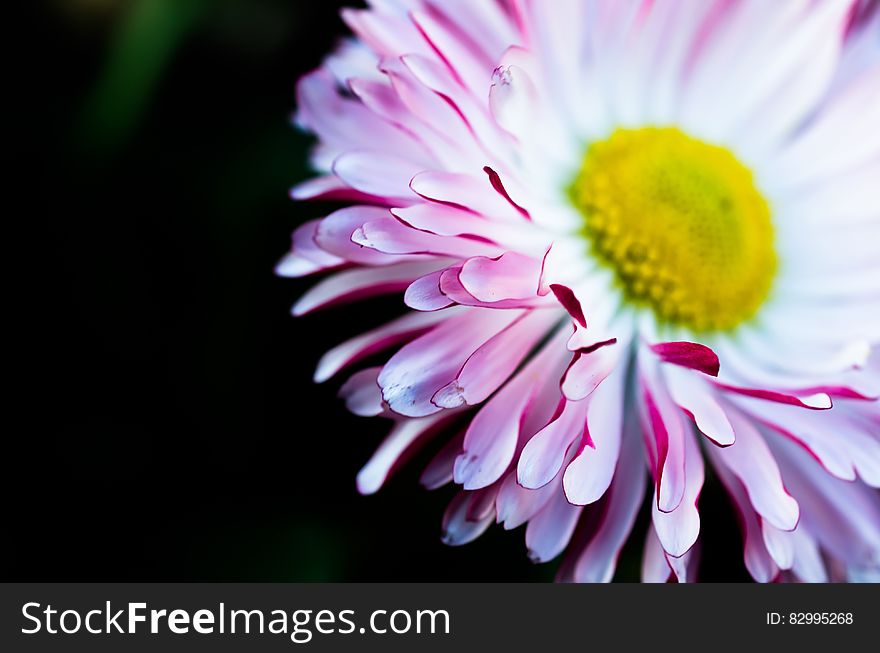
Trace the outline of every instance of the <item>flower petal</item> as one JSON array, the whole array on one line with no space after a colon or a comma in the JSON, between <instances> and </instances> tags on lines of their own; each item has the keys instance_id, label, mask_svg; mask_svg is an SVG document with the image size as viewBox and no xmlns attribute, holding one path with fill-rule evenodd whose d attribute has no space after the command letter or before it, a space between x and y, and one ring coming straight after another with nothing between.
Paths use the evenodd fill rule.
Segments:
<instances>
[{"instance_id":1,"label":"flower petal","mask_svg":"<svg viewBox=\"0 0 880 653\"><path fill-rule=\"evenodd\" d=\"M561 340L557 337L552 339L534 359L483 406L471 423L464 440L464 450L455 463L455 480L467 489L475 489L487 486L499 479L508 468L513 460L529 408L544 386L546 380L556 375L564 360L564 348L562 352L554 346Z\"/></svg>"},{"instance_id":2,"label":"flower petal","mask_svg":"<svg viewBox=\"0 0 880 653\"><path fill-rule=\"evenodd\" d=\"M445 419L447 415L436 415L418 419L403 420L396 423L387 437L381 444L369 461L359 472L357 478L358 491L362 494L368 495L377 492L385 482L390 474L400 463L405 453L411 450L414 444Z\"/></svg>"},{"instance_id":3,"label":"flower petal","mask_svg":"<svg viewBox=\"0 0 880 653\"><path fill-rule=\"evenodd\" d=\"M567 467L564 473L563 484L566 496L571 503L579 505L591 504L601 498L611 483L618 460L623 425L625 366L618 366L587 400L588 402L585 440L578 454Z\"/></svg>"},{"instance_id":4,"label":"flower petal","mask_svg":"<svg viewBox=\"0 0 880 653\"><path fill-rule=\"evenodd\" d=\"M585 435L588 402L583 401L575 402L563 400L563 408L559 415L530 439L526 444L520 456L517 466L517 482L525 488L534 490L542 487L554 479L561 469L569 446L575 439Z\"/></svg>"},{"instance_id":5,"label":"flower petal","mask_svg":"<svg viewBox=\"0 0 880 653\"><path fill-rule=\"evenodd\" d=\"M670 512L662 512L658 507L660 499L656 497L652 504L652 517L653 525L664 551L674 557L682 557L696 543L700 529L700 518L697 503L704 479L704 467L702 457L694 437L689 434L684 438L685 460L684 494L678 506Z\"/></svg>"},{"instance_id":6,"label":"flower petal","mask_svg":"<svg viewBox=\"0 0 880 653\"><path fill-rule=\"evenodd\" d=\"M444 408L453 408L464 405L475 405L484 401L506 381L547 332L556 318L549 311L533 310L527 312L491 338L469 357L454 380L439 390L431 400L434 404Z\"/></svg>"},{"instance_id":7,"label":"flower petal","mask_svg":"<svg viewBox=\"0 0 880 653\"><path fill-rule=\"evenodd\" d=\"M786 491L777 464L764 439L749 419L732 408L728 413L736 434L736 442L729 447L715 451L715 459L725 465L742 484L755 511L776 528L786 531L794 530L798 522L800 511L797 501Z\"/></svg>"},{"instance_id":8,"label":"flower petal","mask_svg":"<svg viewBox=\"0 0 880 653\"><path fill-rule=\"evenodd\" d=\"M548 562L563 552L572 536L583 508L569 503L563 493L557 491L539 513L529 521L526 531L526 542L529 558L536 563Z\"/></svg>"},{"instance_id":9,"label":"flower petal","mask_svg":"<svg viewBox=\"0 0 880 653\"><path fill-rule=\"evenodd\" d=\"M587 546L579 555L572 574L575 582L597 583L611 581L615 570L618 557L632 529L643 501L646 482L646 470L643 457L642 446L637 433L631 431L625 435L612 483L603 501L603 513L601 521Z\"/></svg>"},{"instance_id":10,"label":"flower petal","mask_svg":"<svg viewBox=\"0 0 880 653\"><path fill-rule=\"evenodd\" d=\"M401 292L415 279L431 271L438 265L436 261L419 261L396 264L382 267L347 270L333 275L321 281L304 294L292 308L292 315L298 316L335 304L387 293Z\"/></svg>"},{"instance_id":11,"label":"flower petal","mask_svg":"<svg viewBox=\"0 0 880 653\"><path fill-rule=\"evenodd\" d=\"M698 343L690 342L665 342L651 345L650 349L665 362L685 367L699 371L710 376L718 376L720 365L717 355L709 348Z\"/></svg>"},{"instance_id":12,"label":"flower petal","mask_svg":"<svg viewBox=\"0 0 880 653\"><path fill-rule=\"evenodd\" d=\"M350 377L341 388L339 394L345 400L346 406L355 415L367 417L381 414L384 410L381 392L377 382L380 366L359 371Z\"/></svg>"},{"instance_id":13,"label":"flower petal","mask_svg":"<svg viewBox=\"0 0 880 653\"><path fill-rule=\"evenodd\" d=\"M459 492L449 505L444 515L442 527L443 531L442 538L443 543L452 546L459 546L469 543L481 535L492 523L495 514L490 512L477 519L471 518L471 514L475 504L481 501L481 494L487 490L482 490L475 492Z\"/></svg>"},{"instance_id":14,"label":"flower petal","mask_svg":"<svg viewBox=\"0 0 880 653\"><path fill-rule=\"evenodd\" d=\"M718 446L724 447L733 444L735 440L734 430L722 406L715 395L715 390L691 371L675 367L670 367L664 371L671 397L676 404L692 417L698 429Z\"/></svg>"},{"instance_id":15,"label":"flower petal","mask_svg":"<svg viewBox=\"0 0 880 653\"><path fill-rule=\"evenodd\" d=\"M400 343L419 336L441 322L468 309L454 308L453 310L442 314L432 313L411 313L370 331L366 332L335 347L324 354L318 364L313 379L317 383L322 383L346 367L362 359Z\"/></svg>"},{"instance_id":16,"label":"flower petal","mask_svg":"<svg viewBox=\"0 0 880 653\"><path fill-rule=\"evenodd\" d=\"M494 335L508 326L523 313L516 311L471 311L444 321L431 331L406 345L387 362L379 376L379 383L382 388L384 399L391 409L400 414L411 417L419 417L437 412L442 409L431 401L437 391L454 380L469 356Z\"/></svg>"}]
</instances>

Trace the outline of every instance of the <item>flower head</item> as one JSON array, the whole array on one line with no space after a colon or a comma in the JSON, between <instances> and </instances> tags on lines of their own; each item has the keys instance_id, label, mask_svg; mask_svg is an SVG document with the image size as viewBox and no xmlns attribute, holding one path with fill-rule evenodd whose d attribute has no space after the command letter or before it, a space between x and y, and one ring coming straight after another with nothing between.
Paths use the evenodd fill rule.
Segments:
<instances>
[{"instance_id":1,"label":"flower head","mask_svg":"<svg viewBox=\"0 0 880 653\"><path fill-rule=\"evenodd\" d=\"M746 0L372 0L368 9L343 11L354 36L299 84L297 124L319 138L312 161L320 175L292 189L293 198L344 200L349 206L298 228L278 273L291 276L330 273L295 304L294 314L380 294L400 294L409 310L400 318L337 346L322 357L315 379L322 382L370 355L388 350L386 364L353 372L341 392L355 414L391 418L392 431L357 477L361 492L375 492L403 459L430 439L444 442L421 478L429 489L453 482L461 488L443 518L444 540L453 546L476 538L494 521L509 529L525 524L529 556L539 562L567 553L559 577L579 581L608 581L647 492L651 492L651 523L644 549L644 580L692 579L700 529L699 496L710 465L740 514L746 567L757 581L876 578L880 566L880 276L880 13L855 0L761 2Z\"/></svg>"}]
</instances>

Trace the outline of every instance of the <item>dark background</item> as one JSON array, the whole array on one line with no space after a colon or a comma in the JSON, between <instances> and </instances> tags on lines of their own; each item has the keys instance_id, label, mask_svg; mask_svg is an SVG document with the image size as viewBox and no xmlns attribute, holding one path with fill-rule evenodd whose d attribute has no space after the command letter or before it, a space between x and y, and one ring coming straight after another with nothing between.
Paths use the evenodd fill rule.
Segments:
<instances>
[{"instance_id":1,"label":"dark background","mask_svg":"<svg viewBox=\"0 0 880 653\"><path fill-rule=\"evenodd\" d=\"M399 300L342 308L294 320L287 309L310 282L278 279L272 271L297 223L328 211L325 205L296 205L287 199L287 188L307 175L310 139L289 126L295 79L318 64L344 32L335 2L282 0L56 0L28 4L26 47L14 63L24 77L21 121L11 126L27 141L16 157L25 202L7 221L27 227L27 240L5 239L24 259L7 278L19 332L6 341L10 369L4 470L6 518L2 531L4 580L430 581L551 580L557 563L535 566L526 559L522 529L507 534L497 527L466 548L448 548L440 543L440 518L453 489L428 493L417 486L420 458L374 497L359 497L353 479L387 430L388 422L350 417L335 397L338 381L314 387L310 376L322 351L399 311ZM711 478L703 494L703 580L744 580L740 539L730 507ZM637 580L645 523L643 518L620 564L619 579Z\"/></svg>"}]
</instances>

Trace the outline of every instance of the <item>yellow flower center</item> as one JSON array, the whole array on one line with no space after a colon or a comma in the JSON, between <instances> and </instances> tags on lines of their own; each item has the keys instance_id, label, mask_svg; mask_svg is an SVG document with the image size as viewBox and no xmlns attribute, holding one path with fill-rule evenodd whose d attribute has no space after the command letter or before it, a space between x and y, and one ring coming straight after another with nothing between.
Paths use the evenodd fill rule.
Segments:
<instances>
[{"instance_id":1,"label":"yellow flower center","mask_svg":"<svg viewBox=\"0 0 880 653\"><path fill-rule=\"evenodd\" d=\"M659 322L702 332L731 330L753 317L769 294L777 266L770 207L755 185L752 173L729 150L692 138L675 128L652 127L637 129L617 129L608 139L590 144L580 170L569 190L573 203L585 217L583 230L595 258L612 270L618 286L630 304L652 309Z\"/></svg>"}]
</instances>

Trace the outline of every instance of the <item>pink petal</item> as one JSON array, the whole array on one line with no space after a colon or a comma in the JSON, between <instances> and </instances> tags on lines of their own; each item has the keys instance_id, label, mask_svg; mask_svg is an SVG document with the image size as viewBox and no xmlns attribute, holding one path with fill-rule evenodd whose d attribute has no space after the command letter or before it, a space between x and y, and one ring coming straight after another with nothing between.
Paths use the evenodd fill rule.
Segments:
<instances>
[{"instance_id":1,"label":"pink petal","mask_svg":"<svg viewBox=\"0 0 880 653\"><path fill-rule=\"evenodd\" d=\"M586 548L579 555L573 571L573 581L592 583L612 581L618 557L633 527L644 497L646 482L646 471L641 444L637 433L628 433L623 442L620 455L611 485L604 499L602 519Z\"/></svg>"},{"instance_id":2,"label":"pink petal","mask_svg":"<svg viewBox=\"0 0 880 653\"><path fill-rule=\"evenodd\" d=\"M333 172L349 186L363 193L381 197L397 198L411 201L414 197L409 187L410 180L423 169L422 165L394 155L374 150L353 150L342 154L333 162Z\"/></svg>"},{"instance_id":3,"label":"pink petal","mask_svg":"<svg viewBox=\"0 0 880 653\"><path fill-rule=\"evenodd\" d=\"M381 488L392 471L400 464L405 453L411 450L414 444L445 419L446 415L436 415L420 419L410 419L397 422L389 434L357 476L357 486L360 493L366 495L375 493Z\"/></svg>"},{"instance_id":4,"label":"pink petal","mask_svg":"<svg viewBox=\"0 0 880 653\"><path fill-rule=\"evenodd\" d=\"M719 387L729 392L772 402L816 410L826 410L832 407L831 398L823 392L813 393L801 393L764 389L745 388L718 382Z\"/></svg>"},{"instance_id":5,"label":"pink petal","mask_svg":"<svg viewBox=\"0 0 880 653\"><path fill-rule=\"evenodd\" d=\"M744 559L746 567L754 579L759 582L770 582L778 575L779 569L766 548L760 520L752 507L744 487L724 464L716 464L715 468L718 475L730 495L739 514L744 540ZM722 450L710 449L709 454L714 460Z\"/></svg>"},{"instance_id":6,"label":"pink petal","mask_svg":"<svg viewBox=\"0 0 880 653\"><path fill-rule=\"evenodd\" d=\"M685 555L678 558L666 554L667 561L678 583L683 583L687 582L687 575L689 563L689 559L696 549L696 544L695 547L688 551Z\"/></svg>"},{"instance_id":7,"label":"pink petal","mask_svg":"<svg viewBox=\"0 0 880 653\"><path fill-rule=\"evenodd\" d=\"M643 550L642 564L641 569L641 579L643 583L668 583L672 570L668 562L668 556L661 545L654 528L648 528L646 539Z\"/></svg>"},{"instance_id":8,"label":"pink petal","mask_svg":"<svg viewBox=\"0 0 880 653\"><path fill-rule=\"evenodd\" d=\"M532 403L561 362L560 352L550 342L530 363L483 406L471 423L465 437L463 452L455 462L455 480L469 490L485 487L498 480L509 467L517 448L522 426ZM486 311L491 313L508 311Z\"/></svg>"},{"instance_id":9,"label":"pink petal","mask_svg":"<svg viewBox=\"0 0 880 653\"><path fill-rule=\"evenodd\" d=\"M415 310L429 312L437 311L453 305L452 301L440 291L440 279L446 269L441 269L415 280L406 290L404 297L405 304Z\"/></svg>"},{"instance_id":10,"label":"pink petal","mask_svg":"<svg viewBox=\"0 0 880 653\"><path fill-rule=\"evenodd\" d=\"M718 446L726 447L734 443L735 439L734 431L724 409L715 396L715 390L691 371L677 367L671 367L663 371L673 401L692 417L698 429Z\"/></svg>"},{"instance_id":11,"label":"pink petal","mask_svg":"<svg viewBox=\"0 0 880 653\"><path fill-rule=\"evenodd\" d=\"M762 521L761 526L763 539L765 548L777 566L782 570L787 570L791 569L794 563L795 552L794 535L794 531L782 530L777 528L766 521Z\"/></svg>"},{"instance_id":12,"label":"pink petal","mask_svg":"<svg viewBox=\"0 0 880 653\"><path fill-rule=\"evenodd\" d=\"M391 322L349 340L331 349L320 359L314 375L314 382L319 383L324 382L346 367L362 359L405 341L417 337L444 320L452 317L465 309L454 309L443 314L433 313L409 313Z\"/></svg>"},{"instance_id":13,"label":"pink petal","mask_svg":"<svg viewBox=\"0 0 880 653\"><path fill-rule=\"evenodd\" d=\"M479 301L491 303L506 299L518 299L535 297L537 295L541 268L541 260L526 256L513 252L507 252L496 258L478 257L470 259L463 264L459 276L460 281L467 291Z\"/></svg>"},{"instance_id":14,"label":"pink petal","mask_svg":"<svg viewBox=\"0 0 880 653\"><path fill-rule=\"evenodd\" d=\"M462 81L465 86L475 90L485 86L484 73L487 61L475 49L469 46L473 41L461 37L460 32L446 21L434 15L434 12L412 11L410 17L423 37L454 76Z\"/></svg>"},{"instance_id":15,"label":"pink petal","mask_svg":"<svg viewBox=\"0 0 880 653\"><path fill-rule=\"evenodd\" d=\"M485 308L504 309L509 309L546 306L546 302L541 298L506 299L489 303L480 301L468 292L460 280L461 265L447 268L440 276L440 291L455 303L466 306L477 306Z\"/></svg>"},{"instance_id":16,"label":"pink petal","mask_svg":"<svg viewBox=\"0 0 880 653\"><path fill-rule=\"evenodd\" d=\"M600 499L611 483L618 460L623 424L623 409L626 369L621 364L591 396L588 400L585 445L564 471L563 485L567 498L572 504L583 505L590 504Z\"/></svg>"},{"instance_id":17,"label":"pink petal","mask_svg":"<svg viewBox=\"0 0 880 653\"><path fill-rule=\"evenodd\" d=\"M341 17L353 32L373 50L379 54L392 55L398 55L405 51L427 52L428 48L416 32L408 28L408 18L399 17L396 12L372 9L370 10L345 7L340 12Z\"/></svg>"},{"instance_id":18,"label":"pink petal","mask_svg":"<svg viewBox=\"0 0 880 653\"><path fill-rule=\"evenodd\" d=\"M527 442L520 456L517 466L517 482L525 488L538 489L544 486L556 477L562 467L569 446L576 438L585 436L588 401L575 402L564 400L564 406L561 413Z\"/></svg>"},{"instance_id":19,"label":"pink petal","mask_svg":"<svg viewBox=\"0 0 880 653\"><path fill-rule=\"evenodd\" d=\"M535 111L540 101L537 88L525 70L515 65L497 67L494 73L489 93L489 106L493 117L498 125L513 135L519 137L527 133L534 125Z\"/></svg>"},{"instance_id":20,"label":"pink petal","mask_svg":"<svg viewBox=\"0 0 880 653\"><path fill-rule=\"evenodd\" d=\"M443 517L443 530L442 541L449 546L458 546L466 544L474 540L482 534L493 521L494 515L490 512L480 519L472 519L468 517L475 503L480 501L481 495L485 490L473 492L462 491L457 494L448 507Z\"/></svg>"},{"instance_id":21,"label":"pink petal","mask_svg":"<svg viewBox=\"0 0 880 653\"><path fill-rule=\"evenodd\" d=\"M417 54L404 54L400 59L415 79L438 95L456 114L475 141L487 151L491 151L498 156L509 155L510 140L498 131L491 121L485 109L483 98L461 92L460 80L440 63L434 59ZM481 96L485 86L480 86Z\"/></svg>"},{"instance_id":22,"label":"pink petal","mask_svg":"<svg viewBox=\"0 0 880 653\"><path fill-rule=\"evenodd\" d=\"M536 563L546 562L556 557L564 550L571 538L583 508L569 503L562 492L556 492L538 514L529 521L526 531L526 544L530 559Z\"/></svg>"},{"instance_id":23,"label":"pink petal","mask_svg":"<svg viewBox=\"0 0 880 653\"><path fill-rule=\"evenodd\" d=\"M484 401L508 379L541 338L545 336L555 321L554 315L547 311L533 310L527 312L491 338L468 358L455 380L439 390L432 399L433 403L444 408L453 408L464 405L475 405Z\"/></svg>"},{"instance_id":24,"label":"pink petal","mask_svg":"<svg viewBox=\"0 0 880 653\"><path fill-rule=\"evenodd\" d=\"M700 529L700 517L697 504L704 479L704 466L701 453L694 437L689 434L684 438L685 460L684 496L676 508L669 512L663 512L658 508L659 500L656 496L652 504L652 519L655 530L664 550L672 557L681 557L691 549L697 540Z\"/></svg>"},{"instance_id":25,"label":"pink petal","mask_svg":"<svg viewBox=\"0 0 880 653\"><path fill-rule=\"evenodd\" d=\"M380 61L379 68L389 79L398 97L407 108L409 114L417 120L414 131L439 162L446 168L461 169L466 163L473 166L473 161L481 159L484 155L482 149L455 106L418 80L404 63L401 57L385 58Z\"/></svg>"},{"instance_id":26,"label":"pink petal","mask_svg":"<svg viewBox=\"0 0 880 653\"><path fill-rule=\"evenodd\" d=\"M402 262L402 258L398 256L393 256L360 246L352 241L352 234L366 222L382 219L392 219L388 209L378 207L360 206L354 206L341 209L329 215L320 222L315 233L315 241L323 250L348 261L368 265L385 265Z\"/></svg>"},{"instance_id":27,"label":"pink petal","mask_svg":"<svg viewBox=\"0 0 880 653\"><path fill-rule=\"evenodd\" d=\"M550 483L536 490L527 489L521 486L517 481L515 472L511 472L505 478L501 485L497 500L497 521L503 524L504 528L508 530L516 528L530 519L541 510L559 489L559 483Z\"/></svg>"},{"instance_id":28,"label":"pink petal","mask_svg":"<svg viewBox=\"0 0 880 653\"><path fill-rule=\"evenodd\" d=\"M640 369L639 373L644 411L648 421L646 425L646 435L653 439L654 444L651 450L656 452L656 478L658 509L663 512L670 512L680 505L684 497L687 477L685 468L686 442L689 437L680 411L671 400L663 383L658 377L659 370L647 359L640 359Z\"/></svg>"},{"instance_id":29,"label":"pink petal","mask_svg":"<svg viewBox=\"0 0 880 653\"><path fill-rule=\"evenodd\" d=\"M444 321L432 331L407 344L388 361L379 376L379 382L386 402L392 410L402 415L413 417L429 415L442 409L430 401L437 391L454 380L471 354L494 335L508 326L521 315L521 311L470 311L459 316Z\"/></svg>"},{"instance_id":30,"label":"pink petal","mask_svg":"<svg viewBox=\"0 0 880 653\"><path fill-rule=\"evenodd\" d=\"M586 328L587 324L582 307L574 292L569 287L559 284L550 284L549 287L559 302L571 316L581 327Z\"/></svg>"},{"instance_id":31,"label":"pink petal","mask_svg":"<svg viewBox=\"0 0 880 653\"><path fill-rule=\"evenodd\" d=\"M736 410L730 410L728 414L736 433L736 442L727 448L716 451L715 458L725 465L742 484L756 512L779 530L790 531L796 527L800 513L798 503L785 489L776 461L762 436L748 419Z\"/></svg>"},{"instance_id":32,"label":"pink petal","mask_svg":"<svg viewBox=\"0 0 880 653\"><path fill-rule=\"evenodd\" d=\"M499 220L476 214L469 210L432 202L427 202L403 208L394 208L390 211L402 221L416 229L443 236L463 236L495 243L503 247L526 253L542 253L548 245L534 229L527 226L512 224L505 220Z\"/></svg>"},{"instance_id":33,"label":"pink petal","mask_svg":"<svg viewBox=\"0 0 880 653\"><path fill-rule=\"evenodd\" d=\"M855 480L856 476L854 465L845 446L840 446L840 442L824 429L822 423L815 419L816 415L799 407L779 403L737 398L732 402L748 413L756 420L800 445L825 467L827 471L839 478L846 480Z\"/></svg>"},{"instance_id":34,"label":"pink petal","mask_svg":"<svg viewBox=\"0 0 880 653\"><path fill-rule=\"evenodd\" d=\"M600 385L619 365L622 353L622 347L613 342L605 346L601 346L594 351L587 353L575 352L571 363L562 380L561 387L564 395L571 401L580 401L592 394Z\"/></svg>"},{"instance_id":35,"label":"pink petal","mask_svg":"<svg viewBox=\"0 0 880 653\"><path fill-rule=\"evenodd\" d=\"M431 261L424 262L410 262L375 268L361 268L340 272L323 280L306 292L293 307L292 312L294 316L300 316L315 310L339 303L388 293L401 292L415 279L431 271L438 263Z\"/></svg>"},{"instance_id":36,"label":"pink petal","mask_svg":"<svg viewBox=\"0 0 880 653\"><path fill-rule=\"evenodd\" d=\"M616 324L607 324L601 323L584 327L579 324L574 324L574 331L567 342L566 346L569 351L585 353L594 351L601 347L621 342L619 346L623 347L625 342L629 340L630 330L622 329Z\"/></svg>"},{"instance_id":37,"label":"pink petal","mask_svg":"<svg viewBox=\"0 0 880 653\"><path fill-rule=\"evenodd\" d=\"M352 234L351 239L355 244L388 254L429 254L439 256L452 256L458 258L468 258L472 256L495 255L500 251L497 246L472 239L440 236L411 228L389 213L387 219L378 219L365 223Z\"/></svg>"},{"instance_id":38,"label":"pink petal","mask_svg":"<svg viewBox=\"0 0 880 653\"><path fill-rule=\"evenodd\" d=\"M290 253L283 258L275 268L276 275L286 277L300 277L341 266L346 261L318 247L315 241L315 234L321 221L316 219L303 224L294 231L292 238L292 248Z\"/></svg>"},{"instance_id":39,"label":"pink petal","mask_svg":"<svg viewBox=\"0 0 880 653\"><path fill-rule=\"evenodd\" d=\"M325 175L306 180L292 187L289 192L290 198L295 201L317 200L336 201L383 203L384 199L362 193L348 186L335 175Z\"/></svg>"},{"instance_id":40,"label":"pink petal","mask_svg":"<svg viewBox=\"0 0 880 653\"><path fill-rule=\"evenodd\" d=\"M526 209L521 206L511 198L499 174L487 165L483 169L488 176L492 186L499 195L521 214L521 216L530 221L531 217Z\"/></svg>"},{"instance_id":41,"label":"pink petal","mask_svg":"<svg viewBox=\"0 0 880 653\"><path fill-rule=\"evenodd\" d=\"M420 482L427 490L434 490L453 481L453 467L455 458L461 453L464 434L461 432L445 444L426 467L420 477Z\"/></svg>"},{"instance_id":42,"label":"pink petal","mask_svg":"<svg viewBox=\"0 0 880 653\"><path fill-rule=\"evenodd\" d=\"M880 551L880 504L877 500L877 491L858 482L845 481L830 475L812 458L790 441L778 437L767 440L775 455L785 483L802 508L801 521L797 529L805 528L830 556L857 566L876 565Z\"/></svg>"},{"instance_id":43,"label":"pink petal","mask_svg":"<svg viewBox=\"0 0 880 653\"><path fill-rule=\"evenodd\" d=\"M297 125L314 133L319 137L319 145L313 157L318 169L327 169L337 157L348 151L357 150L361 151L374 147L376 143L383 143L389 150L405 156L421 156L418 146L412 139L395 127L382 119L359 102L340 93L340 84L327 69L321 68L302 77L297 85L298 110L296 116ZM370 195L390 196L394 193L378 192L352 184L350 185ZM392 161L406 160L395 156ZM382 152L375 152L378 156L382 157Z\"/></svg>"},{"instance_id":44,"label":"pink petal","mask_svg":"<svg viewBox=\"0 0 880 653\"><path fill-rule=\"evenodd\" d=\"M463 208L483 216L510 221L520 219L518 212L507 202L497 194L486 180L464 174L439 171L426 171L415 176L411 181L411 188L417 195L442 205Z\"/></svg>"},{"instance_id":45,"label":"pink petal","mask_svg":"<svg viewBox=\"0 0 880 653\"><path fill-rule=\"evenodd\" d=\"M828 575L817 542L802 528L798 528L792 534L794 550L794 558L791 570L801 581L811 583L823 583L828 582Z\"/></svg>"},{"instance_id":46,"label":"pink petal","mask_svg":"<svg viewBox=\"0 0 880 653\"><path fill-rule=\"evenodd\" d=\"M377 382L380 366L359 371L350 377L341 388L339 394L344 399L346 406L353 414L366 417L380 415L384 410L381 392Z\"/></svg>"},{"instance_id":47,"label":"pink petal","mask_svg":"<svg viewBox=\"0 0 880 653\"><path fill-rule=\"evenodd\" d=\"M700 344L691 342L666 342L651 345L651 350L665 362L693 369L711 376L717 376L721 367L717 356L710 348Z\"/></svg>"}]
</instances>

